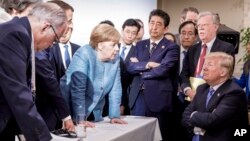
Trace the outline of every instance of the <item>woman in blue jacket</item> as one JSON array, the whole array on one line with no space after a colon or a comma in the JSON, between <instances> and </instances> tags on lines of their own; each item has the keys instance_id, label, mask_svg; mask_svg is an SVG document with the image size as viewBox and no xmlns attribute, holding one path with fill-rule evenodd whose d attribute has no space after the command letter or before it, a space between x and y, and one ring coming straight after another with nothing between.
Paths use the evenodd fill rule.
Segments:
<instances>
[{"instance_id":1,"label":"woman in blue jacket","mask_svg":"<svg viewBox=\"0 0 250 141\"><path fill-rule=\"evenodd\" d=\"M119 57L118 53L119 53L118 43L120 38L119 32L113 27L109 25L105 24L98 24L93 30L91 34L89 44L82 47L77 50L73 57L64 77L62 77L60 85L61 85L62 94L69 105L74 120L76 119L77 115L82 114L91 115L93 121L102 121L102 113L105 102L105 95L109 94L109 118L111 119L111 123L116 123L125 124L126 122L120 118L120 109L121 97L122 91L120 78Z\"/></svg>"}]
</instances>

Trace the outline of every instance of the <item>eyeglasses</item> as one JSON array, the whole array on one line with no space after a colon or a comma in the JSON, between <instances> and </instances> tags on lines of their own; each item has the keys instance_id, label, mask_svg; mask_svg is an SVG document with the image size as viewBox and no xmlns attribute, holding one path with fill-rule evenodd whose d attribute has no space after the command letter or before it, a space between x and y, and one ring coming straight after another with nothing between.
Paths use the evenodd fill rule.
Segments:
<instances>
[{"instance_id":1,"label":"eyeglasses","mask_svg":"<svg viewBox=\"0 0 250 141\"><path fill-rule=\"evenodd\" d=\"M56 38L55 43L58 43L59 41L59 37L55 31L54 27L51 25L51 27L54 33Z\"/></svg>"}]
</instances>

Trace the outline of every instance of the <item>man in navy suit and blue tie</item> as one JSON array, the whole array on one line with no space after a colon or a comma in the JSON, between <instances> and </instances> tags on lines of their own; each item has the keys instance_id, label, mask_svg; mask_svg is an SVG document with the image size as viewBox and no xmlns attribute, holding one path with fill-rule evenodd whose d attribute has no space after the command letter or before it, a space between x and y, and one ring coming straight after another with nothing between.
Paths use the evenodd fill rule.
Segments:
<instances>
[{"instance_id":1,"label":"man in navy suit and blue tie","mask_svg":"<svg viewBox=\"0 0 250 141\"><path fill-rule=\"evenodd\" d=\"M158 118L158 119L163 140L174 140L174 132L173 109L174 99L178 97L176 95L178 86L176 79L178 76L178 68L179 50L179 46L171 41L167 40L164 35L167 31L170 20L170 18L168 14L162 10L156 9L151 12L149 18L149 29L150 39L143 40L137 43L133 54L128 65L128 71L135 76L131 85L131 89L129 95L129 105L132 111L132 115L138 115Z\"/></svg>"},{"instance_id":2,"label":"man in navy suit and blue tie","mask_svg":"<svg viewBox=\"0 0 250 141\"><path fill-rule=\"evenodd\" d=\"M135 19L128 19L123 23L122 27L120 47L120 49L119 53L121 57L120 65L121 69L121 74L122 92L121 113L122 114L126 115L131 113L130 112L128 104L128 94L130 90L130 85L133 79L133 75L127 72L126 64L130 61L130 58L133 53L135 49L135 47L133 44L137 36L141 26L140 25Z\"/></svg>"},{"instance_id":3,"label":"man in navy suit and blue tie","mask_svg":"<svg viewBox=\"0 0 250 141\"><path fill-rule=\"evenodd\" d=\"M244 90L237 85L231 78L233 73L234 63L234 58L230 55L223 52L212 52L206 57L205 62L203 68L203 79L207 82L201 85L197 88L196 94L192 102L188 106L185 110L183 114L183 124L193 137L191 141L245 141L249 140L249 133L242 136L234 136L235 132L240 129L245 129L249 131L247 128L248 124L248 118L247 101L246 96Z\"/></svg>"},{"instance_id":4,"label":"man in navy suit and blue tie","mask_svg":"<svg viewBox=\"0 0 250 141\"><path fill-rule=\"evenodd\" d=\"M36 104L38 111L41 115L47 124L48 128L52 131L56 129L59 129L63 127L69 131L73 131L74 127L73 122L70 115L70 111L61 93L59 85L60 76L64 74L65 68L69 65L70 61L70 57L69 55L72 50L67 51L68 54L61 53L58 45L55 47L51 48L48 50L44 50L36 53L36 73L37 91ZM65 2L61 1L51 1L48 3L53 3L58 5L65 11L67 19L68 27L65 33L60 38L57 36L57 39L54 45L62 44L58 41L63 41L68 42L71 34L72 28L72 20L73 8ZM58 57L54 60L57 61L61 59L59 57L68 55L68 59L64 62L56 62L50 61L50 54L55 55L52 53L57 53ZM69 47L69 43L64 45L60 45L64 48L63 46L68 45ZM53 50L57 46L59 50ZM66 51L67 47L63 50ZM55 31L55 36L57 34ZM48 51L52 50L50 53ZM52 52L54 51L59 51L57 52ZM63 124L65 126L62 126L62 122Z\"/></svg>"},{"instance_id":5,"label":"man in navy suit and blue tie","mask_svg":"<svg viewBox=\"0 0 250 141\"><path fill-rule=\"evenodd\" d=\"M80 46L69 41L71 37L73 30L73 16L74 10L72 6L67 3L63 1L54 0L48 2L54 3L58 5L65 11L68 21L67 21L69 25L66 33L60 38L59 43L54 44L49 50L49 52L50 60L55 71L56 79L57 77L57 79L59 83L61 78L65 73L66 69L67 69L69 64L72 59L73 55Z\"/></svg>"}]
</instances>

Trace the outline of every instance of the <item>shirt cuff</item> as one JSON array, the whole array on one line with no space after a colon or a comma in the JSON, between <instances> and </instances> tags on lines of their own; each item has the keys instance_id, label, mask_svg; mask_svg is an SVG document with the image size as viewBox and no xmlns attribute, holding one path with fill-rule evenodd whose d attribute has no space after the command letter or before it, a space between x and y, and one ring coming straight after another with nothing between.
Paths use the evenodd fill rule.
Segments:
<instances>
[{"instance_id":1,"label":"shirt cuff","mask_svg":"<svg viewBox=\"0 0 250 141\"><path fill-rule=\"evenodd\" d=\"M67 117L62 119L63 122L68 121L66 120L72 119L70 115L68 116Z\"/></svg>"},{"instance_id":2,"label":"shirt cuff","mask_svg":"<svg viewBox=\"0 0 250 141\"><path fill-rule=\"evenodd\" d=\"M187 96L186 92L191 89L191 87L187 87L185 88L184 89L184 94Z\"/></svg>"}]
</instances>

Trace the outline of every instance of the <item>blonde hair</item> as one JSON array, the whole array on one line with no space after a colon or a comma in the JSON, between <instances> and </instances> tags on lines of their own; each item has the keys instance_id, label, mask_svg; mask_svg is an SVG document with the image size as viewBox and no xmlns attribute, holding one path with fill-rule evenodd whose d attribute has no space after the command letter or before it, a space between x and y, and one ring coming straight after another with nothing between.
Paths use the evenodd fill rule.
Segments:
<instances>
[{"instance_id":1,"label":"blonde hair","mask_svg":"<svg viewBox=\"0 0 250 141\"><path fill-rule=\"evenodd\" d=\"M228 72L228 77L229 79L232 75L234 70L234 58L230 55L224 52L212 52L208 54L206 58L207 59L214 59L218 60L219 63L221 67L226 68L226 69Z\"/></svg>"},{"instance_id":2,"label":"blonde hair","mask_svg":"<svg viewBox=\"0 0 250 141\"><path fill-rule=\"evenodd\" d=\"M100 24L93 28L90 38L90 40L89 44L94 48L96 48L98 44L98 43L106 41L112 41L118 44L120 39L120 34L114 27L107 24Z\"/></svg>"}]
</instances>

